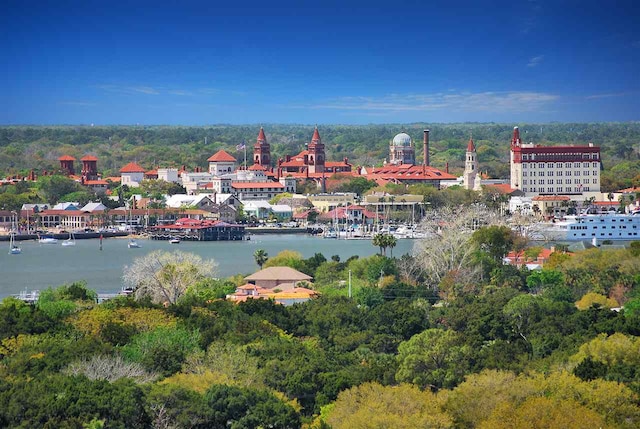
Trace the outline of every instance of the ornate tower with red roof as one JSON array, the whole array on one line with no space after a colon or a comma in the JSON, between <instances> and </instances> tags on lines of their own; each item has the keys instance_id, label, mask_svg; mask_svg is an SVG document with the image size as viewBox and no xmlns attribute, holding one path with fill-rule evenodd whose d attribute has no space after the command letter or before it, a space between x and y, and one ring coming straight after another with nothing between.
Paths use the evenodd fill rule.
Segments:
<instances>
[{"instance_id":1,"label":"ornate tower with red roof","mask_svg":"<svg viewBox=\"0 0 640 429\"><path fill-rule=\"evenodd\" d=\"M74 175L75 174L74 163L76 160L74 157L66 155L59 157L60 167L63 173L67 175L68 176Z\"/></svg>"},{"instance_id":2,"label":"ornate tower with red roof","mask_svg":"<svg viewBox=\"0 0 640 429\"><path fill-rule=\"evenodd\" d=\"M266 170L270 169L271 165L270 149L270 145L267 141L263 128L261 126L254 148L254 165L258 165L262 167Z\"/></svg>"},{"instance_id":3,"label":"ornate tower with red roof","mask_svg":"<svg viewBox=\"0 0 640 429\"><path fill-rule=\"evenodd\" d=\"M81 158L82 165L83 164L81 173L84 181L89 180L98 180L97 163L98 159L94 156L88 155Z\"/></svg>"},{"instance_id":4,"label":"ornate tower with red roof","mask_svg":"<svg viewBox=\"0 0 640 429\"><path fill-rule=\"evenodd\" d=\"M320 173L324 172L325 164L325 154L324 145L321 140L317 126L316 125L312 139L308 146L308 169L309 173Z\"/></svg>"}]
</instances>

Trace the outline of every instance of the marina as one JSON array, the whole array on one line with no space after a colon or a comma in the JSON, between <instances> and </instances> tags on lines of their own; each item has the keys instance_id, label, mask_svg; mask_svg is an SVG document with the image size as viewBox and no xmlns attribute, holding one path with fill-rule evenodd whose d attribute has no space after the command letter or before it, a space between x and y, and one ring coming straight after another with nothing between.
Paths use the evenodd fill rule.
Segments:
<instances>
[{"instance_id":1,"label":"marina","mask_svg":"<svg viewBox=\"0 0 640 429\"><path fill-rule=\"evenodd\" d=\"M100 293L111 294L121 292L123 269L137 258L156 250L193 252L205 259L214 259L218 265L218 277L225 277L237 274L250 274L258 269L252 254L258 249L264 249L271 258L284 249L300 252L305 259L321 252L328 260L333 255L339 255L343 261L354 255L364 257L378 253L380 249L367 240L330 240L303 234L251 234L251 240L202 242L194 241L183 241L178 245L172 245L168 241L139 239L134 240L139 247L129 247L129 238L105 238L102 242L102 248L99 240L77 240L75 245L63 249L61 244L53 245L41 244L33 240L20 242L22 253L18 255L11 255L6 250L0 253L0 298L28 291L42 290L78 281L86 281L88 287ZM415 240L399 240L394 250L394 257L411 252Z\"/></svg>"}]
</instances>

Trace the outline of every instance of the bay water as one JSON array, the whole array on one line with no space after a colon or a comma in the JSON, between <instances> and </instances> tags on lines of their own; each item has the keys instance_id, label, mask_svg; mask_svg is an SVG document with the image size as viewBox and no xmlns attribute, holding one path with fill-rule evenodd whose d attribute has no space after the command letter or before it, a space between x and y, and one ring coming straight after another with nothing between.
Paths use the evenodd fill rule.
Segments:
<instances>
[{"instance_id":1,"label":"bay water","mask_svg":"<svg viewBox=\"0 0 640 429\"><path fill-rule=\"evenodd\" d=\"M372 255L380 251L370 240L336 240L300 234L251 235L251 240L242 241L192 242L184 241L179 244L171 244L167 241L137 240L141 248L129 249L127 238L112 238L103 240L101 251L98 239L76 240L76 246L62 246L60 241L56 244L41 244L35 241L19 242L23 253L10 256L8 242L5 249L0 250L0 299L23 291L41 290L77 281L86 281L87 287L101 293L115 293L121 290L123 269L137 258L156 250L193 252L204 259L214 259L218 265L218 277L225 277L237 274L249 275L259 269L252 256L257 249L264 249L271 258L284 249L300 252L305 259L321 252L328 260L333 255L339 255L342 261L354 255L363 257ZM393 250L394 257L411 252L415 241L401 238Z\"/></svg>"}]
</instances>

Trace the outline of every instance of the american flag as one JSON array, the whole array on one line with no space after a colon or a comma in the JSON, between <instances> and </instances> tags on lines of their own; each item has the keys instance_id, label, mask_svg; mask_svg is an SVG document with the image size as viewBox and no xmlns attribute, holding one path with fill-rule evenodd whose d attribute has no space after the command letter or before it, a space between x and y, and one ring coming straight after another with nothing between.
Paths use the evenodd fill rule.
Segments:
<instances>
[{"instance_id":1,"label":"american flag","mask_svg":"<svg viewBox=\"0 0 640 429\"><path fill-rule=\"evenodd\" d=\"M243 150L246 148L246 143L244 139L243 142L237 145L236 148L238 151Z\"/></svg>"}]
</instances>

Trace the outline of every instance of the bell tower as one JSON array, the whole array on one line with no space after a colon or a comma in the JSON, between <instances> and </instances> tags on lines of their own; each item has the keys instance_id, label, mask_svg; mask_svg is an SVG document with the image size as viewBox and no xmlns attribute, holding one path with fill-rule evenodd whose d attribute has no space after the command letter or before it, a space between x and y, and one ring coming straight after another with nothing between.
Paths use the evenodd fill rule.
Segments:
<instances>
[{"instance_id":1,"label":"bell tower","mask_svg":"<svg viewBox=\"0 0 640 429\"><path fill-rule=\"evenodd\" d=\"M468 190L477 190L480 185L480 177L478 171L478 166L477 155L475 145L471 137L470 139L467 148L465 156L465 168L463 176L463 187Z\"/></svg>"},{"instance_id":2,"label":"bell tower","mask_svg":"<svg viewBox=\"0 0 640 429\"><path fill-rule=\"evenodd\" d=\"M270 149L270 145L267 141L263 128L261 127L255 144L254 145L254 165L258 165L266 169L270 169L271 165Z\"/></svg>"},{"instance_id":3,"label":"bell tower","mask_svg":"<svg viewBox=\"0 0 640 429\"><path fill-rule=\"evenodd\" d=\"M316 125L312 139L308 146L308 169L309 173L320 173L324 172L325 166L325 150L324 145L321 140L317 126Z\"/></svg>"}]
</instances>

